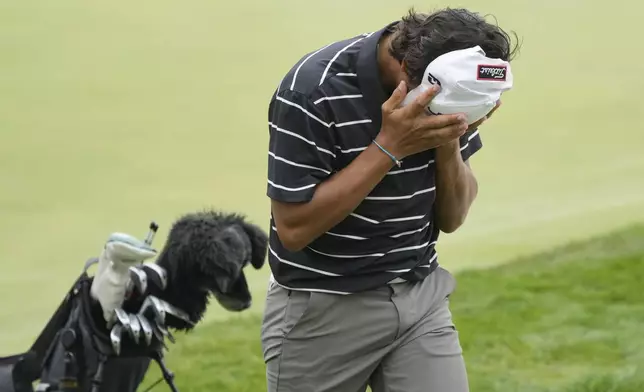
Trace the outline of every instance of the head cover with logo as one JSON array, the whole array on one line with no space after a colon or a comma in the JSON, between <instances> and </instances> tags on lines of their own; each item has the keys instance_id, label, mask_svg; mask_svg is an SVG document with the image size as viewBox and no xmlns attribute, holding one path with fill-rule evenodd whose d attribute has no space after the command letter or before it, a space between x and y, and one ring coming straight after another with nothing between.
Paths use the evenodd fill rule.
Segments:
<instances>
[{"instance_id":1,"label":"head cover with logo","mask_svg":"<svg viewBox=\"0 0 644 392\"><path fill-rule=\"evenodd\" d=\"M465 113L469 124L476 122L485 116L494 108L502 93L512 88L513 80L510 64L503 60L486 57L485 53L479 45L471 48L449 52L438 57L427 66L421 84L408 93L401 106L409 104L417 97L437 83L440 87L439 93L432 100L428 106L429 111L433 114L442 114Z\"/></svg>"}]
</instances>

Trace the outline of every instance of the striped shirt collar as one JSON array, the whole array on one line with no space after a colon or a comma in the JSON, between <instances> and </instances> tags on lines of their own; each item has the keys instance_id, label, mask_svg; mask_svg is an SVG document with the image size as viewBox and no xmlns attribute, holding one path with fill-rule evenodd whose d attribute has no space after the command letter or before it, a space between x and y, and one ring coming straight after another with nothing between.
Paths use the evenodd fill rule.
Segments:
<instances>
[{"instance_id":1,"label":"striped shirt collar","mask_svg":"<svg viewBox=\"0 0 644 392\"><path fill-rule=\"evenodd\" d=\"M357 72L359 85L364 97L368 112L372 120L373 129L379 130L382 119L381 107L388 97L382 86L382 82L380 78L377 59L378 49L378 44L384 33L385 33L399 22L397 21L391 23L379 30L375 32L365 39L360 50L357 61Z\"/></svg>"}]
</instances>

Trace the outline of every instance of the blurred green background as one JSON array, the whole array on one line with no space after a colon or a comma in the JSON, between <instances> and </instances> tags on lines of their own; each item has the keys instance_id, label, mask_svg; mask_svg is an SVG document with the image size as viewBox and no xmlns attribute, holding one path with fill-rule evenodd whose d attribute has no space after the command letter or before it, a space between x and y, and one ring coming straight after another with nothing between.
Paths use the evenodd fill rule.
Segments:
<instances>
[{"instance_id":1,"label":"blurred green background","mask_svg":"<svg viewBox=\"0 0 644 392\"><path fill-rule=\"evenodd\" d=\"M268 131L267 102L282 76L301 56L329 42L376 29L402 16L411 5L423 11L448 5L493 14L503 28L516 31L522 39L522 52L514 64L515 88L504 96L504 107L481 130L485 148L471 160L480 183L480 194L464 228L444 238L439 247L442 264L452 271L488 267L644 219L644 165L640 91L643 87L639 35L632 32L644 7L640 3L620 0L605 4L575 0L514 1L502 0L448 2L256 0L231 2L198 0L82 1L0 0L0 355L25 349L39 332L89 257L97 256L107 236L116 230L144 237L150 219L161 224L156 244L160 248L171 222L181 214L208 207L245 213L252 221L268 228L269 206L265 193ZM249 271L256 301L250 314L262 311L268 268L259 272ZM213 305L207 320L224 319L229 315Z\"/></svg>"}]
</instances>

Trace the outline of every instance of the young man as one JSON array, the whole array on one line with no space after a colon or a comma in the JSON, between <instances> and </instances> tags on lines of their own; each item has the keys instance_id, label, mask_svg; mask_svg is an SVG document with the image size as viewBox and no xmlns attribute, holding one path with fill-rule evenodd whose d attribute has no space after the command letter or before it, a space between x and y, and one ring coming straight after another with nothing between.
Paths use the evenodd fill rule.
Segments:
<instances>
[{"instance_id":1,"label":"young man","mask_svg":"<svg viewBox=\"0 0 644 392\"><path fill-rule=\"evenodd\" d=\"M261 334L269 392L358 392L370 385L374 392L468 392L468 381L457 332L451 318L447 300L456 283L450 273L439 266L435 246L440 231L452 233L462 225L477 193L477 182L466 160L482 147L476 123L468 126L464 114L429 115L426 108L438 90L430 89L408 106L400 107L408 91L420 84L427 65L439 55L479 45L489 57L509 61L515 51L508 35L476 14L462 9L446 9L428 15L411 12L406 17L377 31L333 43L304 56L283 78L269 106L269 144L268 195L271 199L271 224L269 262L272 271Z\"/></svg>"}]
</instances>

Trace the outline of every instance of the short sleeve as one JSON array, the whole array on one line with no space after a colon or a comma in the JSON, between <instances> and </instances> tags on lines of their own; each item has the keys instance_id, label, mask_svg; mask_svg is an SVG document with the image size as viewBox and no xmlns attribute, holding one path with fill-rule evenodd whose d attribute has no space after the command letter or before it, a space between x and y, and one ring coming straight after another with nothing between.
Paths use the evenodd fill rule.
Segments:
<instances>
[{"instance_id":1,"label":"short sleeve","mask_svg":"<svg viewBox=\"0 0 644 392\"><path fill-rule=\"evenodd\" d=\"M467 132L462 136L460 138L461 153L463 161L467 160L479 150L482 148L482 141L480 137L478 128Z\"/></svg>"},{"instance_id":2,"label":"short sleeve","mask_svg":"<svg viewBox=\"0 0 644 392\"><path fill-rule=\"evenodd\" d=\"M326 114L305 96L298 92L286 89L277 93L269 105L269 139L267 196L273 199L285 202L306 202L311 200L315 192L316 187L332 173L335 155L335 151L332 125L326 118Z\"/></svg>"}]
</instances>

